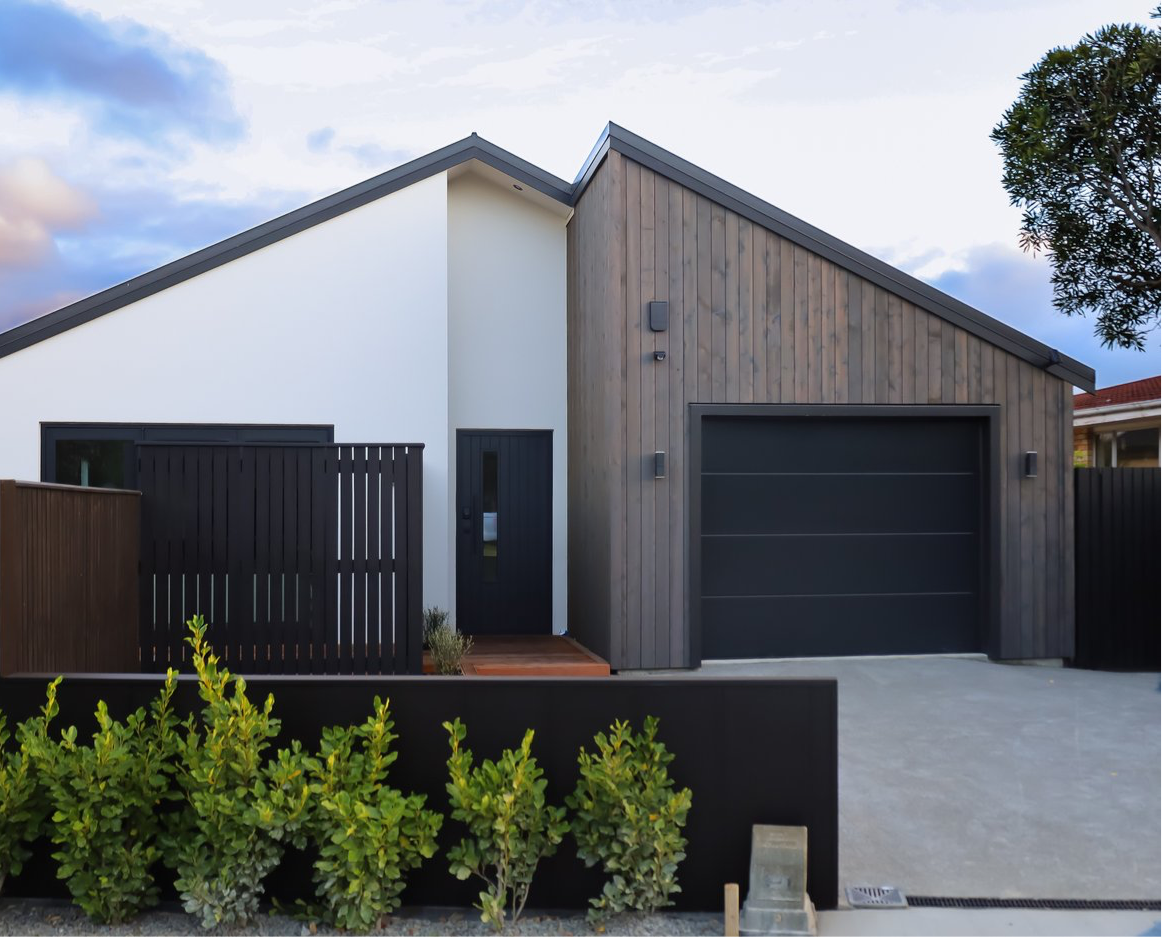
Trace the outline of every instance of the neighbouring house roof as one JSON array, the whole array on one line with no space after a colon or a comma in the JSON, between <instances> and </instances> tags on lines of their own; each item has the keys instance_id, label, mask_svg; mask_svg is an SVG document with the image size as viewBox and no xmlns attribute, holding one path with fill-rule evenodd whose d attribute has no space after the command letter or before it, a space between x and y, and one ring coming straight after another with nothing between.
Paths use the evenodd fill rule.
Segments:
<instances>
[{"instance_id":1,"label":"neighbouring house roof","mask_svg":"<svg viewBox=\"0 0 1162 938\"><path fill-rule=\"evenodd\" d=\"M1155 376L1096 390L1091 393L1076 394L1073 399L1073 407L1075 411L1092 408L1162 401L1162 376Z\"/></svg>"},{"instance_id":2,"label":"neighbouring house roof","mask_svg":"<svg viewBox=\"0 0 1162 938\"><path fill-rule=\"evenodd\" d=\"M571 185L473 133L468 137L194 253L0 334L0 358L172 286L431 176L476 159L568 206L574 206L611 149L771 230L777 234L898 295L912 303L1080 388L1092 390L1095 378L1093 369L878 259L814 227L616 124L609 122Z\"/></svg>"}]
</instances>

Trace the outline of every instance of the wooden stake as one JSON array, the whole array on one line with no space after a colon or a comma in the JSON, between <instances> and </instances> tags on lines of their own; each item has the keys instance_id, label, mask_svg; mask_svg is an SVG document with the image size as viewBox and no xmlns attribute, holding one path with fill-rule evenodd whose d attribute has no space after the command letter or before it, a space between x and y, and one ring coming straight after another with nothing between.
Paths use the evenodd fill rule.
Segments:
<instances>
[{"instance_id":1,"label":"wooden stake","mask_svg":"<svg viewBox=\"0 0 1162 938\"><path fill-rule=\"evenodd\" d=\"M724 935L728 938L736 938L739 934L739 886L735 883L729 883L724 885Z\"/></svg>"}]
</instances>

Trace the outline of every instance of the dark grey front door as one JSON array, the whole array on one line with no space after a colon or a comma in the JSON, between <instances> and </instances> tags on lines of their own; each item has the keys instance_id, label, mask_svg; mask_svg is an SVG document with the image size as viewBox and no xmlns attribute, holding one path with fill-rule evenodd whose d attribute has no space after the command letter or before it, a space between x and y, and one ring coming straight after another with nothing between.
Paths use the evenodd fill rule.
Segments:
<instances>
[{"instance_id":1,"label":"dark grey front door","mask_svg":"<svg viewBox=\"0 0 1162 938\"><path fill-rule=\"evenodd\" d=\"M457 430L457 488L456 511L457 539L457 626L470 634L550 634L551 628L552 516L552 431Z\"/></svg>"}]
</instances>

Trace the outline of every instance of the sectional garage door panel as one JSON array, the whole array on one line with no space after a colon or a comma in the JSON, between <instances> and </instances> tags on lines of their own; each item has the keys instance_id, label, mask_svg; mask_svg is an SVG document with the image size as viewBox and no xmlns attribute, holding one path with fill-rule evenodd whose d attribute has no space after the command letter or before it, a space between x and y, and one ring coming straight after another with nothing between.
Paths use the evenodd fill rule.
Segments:
<instances>
[{"instance_id":1,"label":"sectional garage door panel","mask_svg":"<svg viewBox=\"0 0 1162 938\"><path fill-rule=\"evenodd\" d=\"M700 606L704 658L980 651L981 491L981 423L972 420L887 417L830 418L705 416L702 423Z\"/></svg>"},{"instance_id":2,"label":"sectional garage door panel","mask_svg":"<svg viewBox=\"0 0 1162 938\"><path fill-rule=\"evenodd\" d=\"M974 532L979 512L976 502L977 478L972 472L931 475L906 475L748 474L703 474L703 535L788 534L808 530L816 534L842 534L854 532L901 533L936 531ZM828 506L826 513L819 510L821 503Z\"/></svg>"},{"instance_id":3,"label":"sectional garage door panel","mask_svg":"<svg viewBox=\"0 0 1162 938\"><path fill-rule=\"evenodd\" d=\"M705 417L702 424L703 473L726 472L760 472L857 473L864 472L911 473L976 470L978 448L974 421L915 418L820 418Z\"/></svg>"},{"instance_id":4,"label":"sectional garage door panel","mask_svg":"<svg viewBox=\"0 0 1162 938\"><path fill-rule=\"evenodd\" d=\"M964 635L973 633L978 610L975 595L941 596L861 596L705 599L703 609L706 620L730 625L706 637L709 658L796 657L844 655L881 655L976 651L978 646L965 647ZM884 627L891 622L911 622L908 629Z\"/></svg>"}]
</instances>

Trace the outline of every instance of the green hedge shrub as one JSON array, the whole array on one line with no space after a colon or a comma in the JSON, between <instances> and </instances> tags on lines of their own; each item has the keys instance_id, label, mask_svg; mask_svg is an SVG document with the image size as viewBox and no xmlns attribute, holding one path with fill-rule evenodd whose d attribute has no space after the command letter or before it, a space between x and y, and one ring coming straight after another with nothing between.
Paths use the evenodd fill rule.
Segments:
<instances>
[{"instance_id":1,"label":"green hedge shrub","mask_svg":"<svg viewBox=\"0 0 1162 938\"><path fill-rule=\"evenodd\" d=\"M600 896L591 900L590 918L597 923L608 915L630 910L651 912L673 904L669 896L680 891L675 873L684 856L685 838L681 835L692 802L689 788L675 792L666 767L674 758L657 738L658 719L646 716L643 733L633 733L628 721L615 721L608 736L602 732L595 735L596 754L581 749L578 760L581 776L573 793L565 802L574 813L570 829L577 843L579 857L590 867L600 863L609 877Z\"/></svg>"},{"instance_id":2,"label":"green hedge shrub","mask_svg":"<svg viewBox=\"0 0 1162 938\"><path fill-rule=\"evenodd\" d=\"M301 846L305 841L301 828L309 794L298 741L288 750L280 750L271 762L262 758L281 725L272 715L273 696L268 696L260 709L247 698L245 681L218 667L218 660L205 640L205 621L199 616L191 620L189 642L204 704L199 723L192 726L179 748L177 782L186 805L180 830L167 840L167 860L178 873L175 883L186 911L200 919L203 927L244 926L256 915L265 877L276 867L288 842Z\"/></svg>"},{"instance_id":3,"label":"green hedge shrub","mask_svg":"<svg viewBox=\"0 0 1162 938\"><path fill-rule=\"evenodd\" d=\"M8 875L19 875L30 852L27 846L40 835L47 810L47 802L38 781L30 737L37 732L40 721L36 719L25 721L17 725L15 733L16 749L9 749L8 744L13 737L7 729L6 716L0 711L0 892Z\"/></svg>"},{"instance_id":4,"label":"green hedge shrub","mask_svg":"<svg viewBox=\"0 0 1162 938\"><path fill-rule=\"evenodd\" d=\"M304 759L312 799L306 829L319 854L314 864L314 877L327 921L345 929L363 931L379 925L399 907L407 871L414 869L437 852L436 837L444 818L440 813L424 809L425 795L405 795L386 784L388 769L398 756L389 747L395 738L387 701L374 698L374 713L359 727L331 727L323 730L319 755Z\"/></svg>"},{"instance_id":5,"label":"green hedge shrub","mask_svg":"<svg viewBox=\"0 0 1162 938\"><path fill-rule=\"evenodd\" d=\"M161 803L172 798L171 781L179 739L178 722L170 704L176 685L176 672L169 670L161 694L152 702L149 715L140 707L122 723L110 717L105 701L98 702L92 746L78 745L75 725L63 730L59 743L49 738L48 727L58 712L56 693L60 678L50 684L38 734L29 737L41 782L53 809L49 830L54 844L58 878L64 879L76 903L96 922L119 924L157 902L158 890L151 868L160 857L159 839L165 814Z\"/></svg>"},{"instance_id":6,"label":"green hedge shrub","mask_svg":"<svg viewBox=\"0 0 1162 938\"><path fill-rule=\"evenodd\" d=\"M519 750L504 750L498 763L487 760L474 768L472 751L460 748L467 731L459 719L443 725L450 735L451 756L448 761L450 780L446 787L450 797L453 818L466 824L468 835L449 851L450 871L461 881L475 874L488 888L478 894L481 919L500 931L504 926L507 904L511 907L513 922L517 921L524 907L539 859L554 854L568 828L563 808L545 804L545 779L531 752L534 730L527 730Z\"/></svg>"}]
</instances>

